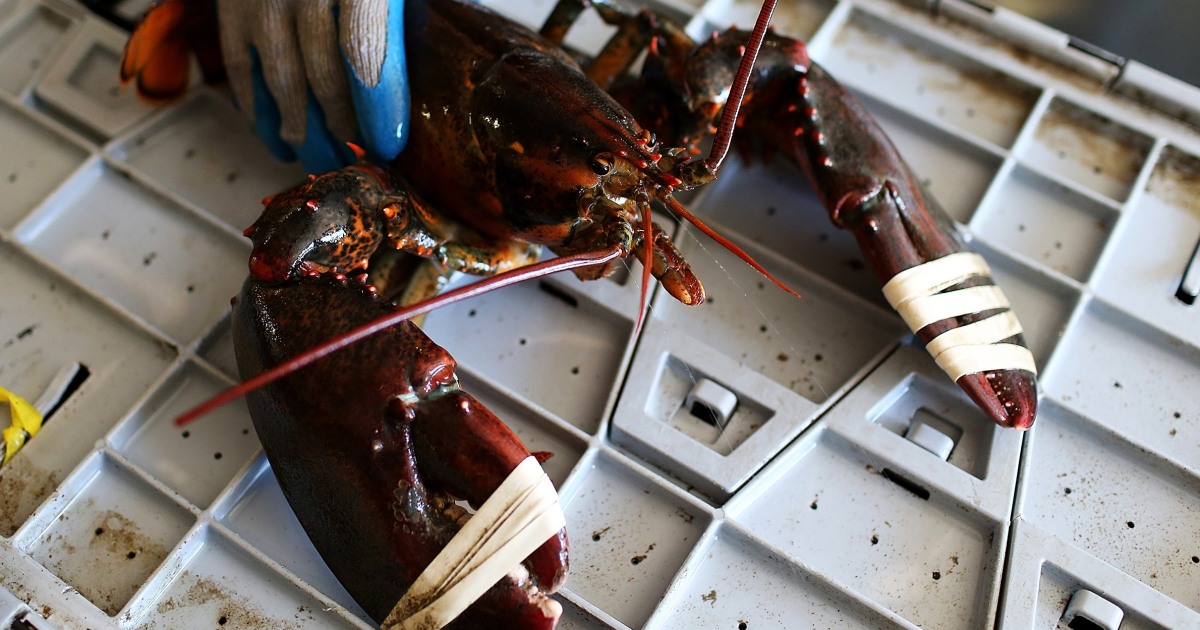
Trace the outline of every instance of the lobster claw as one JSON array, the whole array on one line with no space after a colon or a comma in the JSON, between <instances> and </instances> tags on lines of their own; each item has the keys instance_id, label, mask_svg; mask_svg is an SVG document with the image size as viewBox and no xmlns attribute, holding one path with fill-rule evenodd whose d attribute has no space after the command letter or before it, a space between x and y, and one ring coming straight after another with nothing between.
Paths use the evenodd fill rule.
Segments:
<instances>
[{"instance_id":1,"label":"lobster claw","mask_svg":"<svg viewBox=\"0 0 1200 630\"><path fill-rule=\"evenodd\" d=\"M786 148L813 181L835 224L853 233L865 257L882 284L885 296L943 369L991 420L1002 426L1025 430L1033 424L1038 401L1034 358L1025 341L1022 328L982 257L972 252L948 216L927 193L867 109L818 64L810 61L804 74L789 77L800 106L789 109L795 130Z\"/></svg>"},{"instance_id":2,"label":"lobster claw","mask_svg":"<svg viewBox=\"0 0 1200 630\"><path fill-rule=\"evenodd\" d=\"M119 71L122 84L135 81L137 95L150 102L170 102L182 97L187 90L189 73L189 52L194 53L207 83L216 84L223 82L226 75L219 42L215 0L164 0L149 7L142 22L136 27L126 45Z\"/></svg>"},{"instance_id":3,"label":"lobster claw","mask_svg":"<svg viewBox=\"0 0 1200 630\"><path fill-rule=\"evenodd\" d=\"M515 435L484 406L458 387L453 358L407 321L292 374L247 397L256 430L285 496L320 555L361 607L379 623L387 619L408 590L460 530L468 515L456 499L480 506L504 482L514 467L531 456ZM240 372L247 378L391 308L363 287L315 276L273 285L248 279L234 305L233 329ZM467 627L552 628L562 608L545 594L561 585L567 570L565 531L559 531L461 613L452 625ZM364 375L362 365L375 367Z\"/></svg>"}]
</instances>

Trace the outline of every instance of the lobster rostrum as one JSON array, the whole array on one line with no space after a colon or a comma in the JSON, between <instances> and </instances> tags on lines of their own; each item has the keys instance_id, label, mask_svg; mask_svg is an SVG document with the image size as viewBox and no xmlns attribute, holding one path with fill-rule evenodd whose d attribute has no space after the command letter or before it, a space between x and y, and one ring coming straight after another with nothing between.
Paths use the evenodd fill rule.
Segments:
<instances>
[{"instance_id":1,"label":"lobster rostrum","mask_svg":"<svg viewBox=\"0 0 1200 630\"><path fill-rule=\"evenodd\" d=\"M405 17L413 108L408 147L393 164L378 164L367 158L265 200L263 216L246 230L254 245L248 279L234 308L235 344L243 377L254 379L231 394L255 390L248 398L257 431L288 498L318 549L350 592L377 621L394 616L398 599L463 523L453 498L484 505L528 453L498 419L458 388L452 359L409 323L390 330L376 318L399 321L442 298L421 302L417 310L391 314L386 300L344 273L377 285L394 274L379 263L395 250L433 260L439 269L499 275L478 284L497 287L533 275L524 271L544 245L561 256L535 272L571 269L584 280L604 277L620 257L636 255L670 295L688 305L703 302L703 287L663 231L650 220L650 203L657 200L764 270L689 214L671 193L705 184L715 176L736 119L744 147L778 151L795 160L814 182L837 223L852 230L918 336L955 355L964 347L1021 346L1020 331L1001 302L961 296L949 307L904 306L975 288L992 288L986 273L936 208L925 201L918 184L864 108L809 59L801 42L768 34L762 65L750 70L767 18L751 34L731 30L698 47L681 29L648 13L630 14L599 0L561 0L538 36L474 4L457 0L409 0ZM519 627L553 625L558 607L541 593L555 589L566 574L565 533L560 530L454 623L498 627L493 616ZM956 379L999 424L1026 428L1037 400L1031 362L980 360L976 350ZM616 37L584 71L559 48L566 30L587 5L619 28ZM132 39L122 71L142 84L164 71L144 72L149 36L137 46L139 29ZM694 144L713 126L718 111L725 111L711 157L693 162ZM644 48L651 49L642 76L623 87L623 76ZM167 0L163 5L212 10L210 1ZM749 83L746 107L739 116L740 88ZM213 39L188 35L208 47Z\"/></svg>"}]
</instances>

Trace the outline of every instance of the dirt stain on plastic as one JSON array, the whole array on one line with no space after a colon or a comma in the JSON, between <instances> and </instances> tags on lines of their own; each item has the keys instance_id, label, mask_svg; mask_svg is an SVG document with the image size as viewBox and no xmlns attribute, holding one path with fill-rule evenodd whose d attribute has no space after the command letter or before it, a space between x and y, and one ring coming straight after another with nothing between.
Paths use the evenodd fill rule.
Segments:
<instances>
[{"instance_id":1,"label":"dirt stain on plastic","mask_svg":"<svg viewBox=\"0 0 1200 630\"><path fill-rule=\"evenodd\" d=\"M180 576L180 582L187 581L192 582L183 594L170 597L160 602L155 611L162 616L177 610L187 610L189 619L202 619L206 616L211 616L213 628L252 628L285 627L276 620L265 616L255 609L248 599L223 589L221 585L205 577L199 577L186 570ZM152 623L148 628L171 627L164 624ZM188 609L203 607L210 609L204 613ZM311 613L304 616L311 619ZM301 613L308 612L302 608Z\"/></svg>"},{"instance_id":2,"label":"dirt stain on plastic","mask_svg":"<svg viewBox=\"0 0 1200 630\"><path fill-rule=\"evenodd\" d=\"M1169 205L1180 208L1200 217L1200 158L1184 153L1173 147L1167 147L1149 180L1146 189L1149 194Z\"/></svg>"},{"instance_id":3,"label":"dirt stain on plastic","mask_svg":"<svg viewBox=\"0 0 1200 630\"><path fill-rule=\"evenodd\" d=\"M30 458L17 455L0 472L0 535L10 538L40 503L55 490L58 484L58 474L46 471L30 463Z\"/></svg>"},{"instance_id":4,"label":"dirt stain on plastic","mask_svg":"<svg viewBox=\"0 0 1200 630\"><path fill-rule=\"evenodd\" d=\"M120 513L110 510L95 513L93 520L85 530L92 534L86 541L86 551L83 540L68 540L61 536L55 535L54 546L67 552L64 558L57 561L53 551L47 551L47 567L73 586L84 596L109 615L116 615L145 579L165 558L168 550L143 534L135 523Z\"/></svg>"},{"instance_id":5,"label":"dirt stain on plastic","mask_svg":"<svg viewBox=\"0 0 1200 630\"><path fill-rule=\"evenodd\" d=\"M1047 147L1055 147L1061 160L1077 162L1093 175L1114 179L1123 189L1115 196L1120 200L1124 199L1149 151L1149 142L1141 136L1103 116L1056 101L1048 110L1037 127L1036 138Z\"/></svg>"}]
</instances>

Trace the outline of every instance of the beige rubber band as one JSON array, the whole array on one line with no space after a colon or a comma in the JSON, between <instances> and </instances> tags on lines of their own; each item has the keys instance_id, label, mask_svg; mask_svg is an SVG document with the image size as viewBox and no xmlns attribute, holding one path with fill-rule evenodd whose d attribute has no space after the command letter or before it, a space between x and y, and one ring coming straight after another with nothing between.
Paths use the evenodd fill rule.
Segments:
<instances>
[{"instance_id":1,"label":"beige rubber band","mask_svg":"<svg viewBox=\"0 0 1200 630\"><path fill-rule=\"evenodd\" d=\"M987 345L997 343L1023 332L1021 325L1012 311L1005 311L982 320L948 330L931 340L926 346L930 354L935 358L954 347L976 345Z\"/></svg>"},{"instance_id":2,"label":"beige rubber band","mask_svg":"<svg viewBox=\"0 0 1200 630\"><path fill-rule=\"evenodd\" d=\"M982 311L1009 307L1009 303L1002 291L994 285L986 285L930 295L909 300L896 307L898 312L910 329L915 332L932 323L953 317L978 313Z\"/></svg>"},{"instance_id":3,"label":"beige rubber band","mask_svg":"<svg viewBox=\"0 0 1200 630\"><path fill-rule=\"evenodd\" d=\"M448 624L492 586L566 525L555 489L534 457L530 456L521 462L415 581L381 625L382 630L395 628L408 630L440 628Z\"/></svg>"},{"instance_id":4,"label":"beige rubber band","mask_svg":"<svg viewBox=\"0 0 1200 630\"><path fill-rule=\"evenodd\" d=\"M914 333L937 321L997 309L1007 309L1010 304L1000 288L990 285L939 293L945 289L973 277L990 276L990 269L983 257L974 252L960 252L901 271L883 287L884 296ZM941 368L955 381L963 375L992 370L1021 369L1037 373L1032 353L1022 345L998 343L1022 332L1022 328L1012 311L1005 311L982 320L948 330L929 342L927 349Z\"/></svg>"},{"instance_id":5,"label":"beige rubber band","mask_svg":"<svg viewBox=\"0 0 1200 630\"><path fill-rule=\"evenodd\" d=\"M983 257L975 252L960 252L927 262L905 270L897 274L886 283L883 289L884 296L893 307L898 310L902 304L915 299L935 294L950 286L976 276L990 276L990 269Z\"/></svg>"},{"instance_id":6,"label":"beige rubber band","mask_svg":"<svg viewBox=\"0 0 1200 630\"><path fill-rule=\"evenodd\" d=\"M993 344L980 346L959 346L948 349L936 358L937 365L955 381L962 376L992 370L1021 369L1036 373L1036 368L1031 352L1025 347L1013 344Z\"/></svg>"}]
</instances>

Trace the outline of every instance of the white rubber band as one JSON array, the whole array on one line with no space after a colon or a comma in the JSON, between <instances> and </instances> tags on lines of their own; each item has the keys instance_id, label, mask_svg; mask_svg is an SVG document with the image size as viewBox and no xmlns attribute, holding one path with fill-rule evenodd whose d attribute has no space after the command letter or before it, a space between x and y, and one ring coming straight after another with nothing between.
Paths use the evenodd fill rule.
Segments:
<instances>
[{"instance_id":1,"label":"white rubber band","mask_svg":"<svg viewBox=\"0 0 1200 630\"><path fill-rule=\"evenodd\" d=\"M978 313L983 311L1008 307L1009 303L1002 291L994 285L985 285L930 295L909 300L899 305L896 309L910 329L915 332L932 323L953 317Z\"/></svg>"},{"instance_id":2,"label":"white rubber band","mask_svg":"<svg viewBox=\"0 0 1200 630\"><path fill-rule=\"evenodd\" d=\"M440 628L448 624L492 586L566 525L554 486L531 455L520 463L416 580L381 625L382 630Z\"/></svg>"},{"instance_id":3,"label":"white rubber band","mask_svg":"<svg viewBox=\"0 0 1200 630\"><path fill-rule=\"evenodd\" d=\"M932 356L936 358L953 347L973 345L986 345L1000 342L1023 332L1021 325L1012 311L1006 311L973 323L948 330L936 337L926 344L926 348Z\"/></svg>"},{"instance_id":4,"label":"white rubber band","mask_svg":"<svg viewBox=\"0 0 1200 630\"><path fill-rule=\"evenodd\" d=\"M949 287L975 276L990 276L990 269L983 257L975 252L959 252L912 267L897 274L886 283L883 289L884 296L893 307L898 310L902 304L914 299L935 294Z\"/></svg>"},{"instance_id":5,"label":"white rubber band","mask_svg":"<svg viewBox=\"0 0 1200 630\"><path fill-rule=\"evenodd\" d=\"M959 346L948 349L936 358L937 365L955 381L964 375L994 370L1019 369L1037 373L1032 354L1027 348L1013 344L991 344L979 346Z\"/></svg>"}]
</instances>

